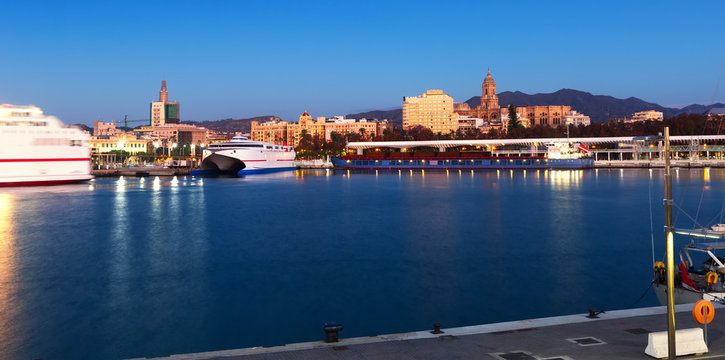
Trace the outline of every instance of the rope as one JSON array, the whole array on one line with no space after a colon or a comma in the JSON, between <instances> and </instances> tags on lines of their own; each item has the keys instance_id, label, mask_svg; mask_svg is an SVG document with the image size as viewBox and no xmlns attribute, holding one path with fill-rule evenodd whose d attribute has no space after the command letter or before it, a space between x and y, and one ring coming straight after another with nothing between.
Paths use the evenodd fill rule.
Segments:
<instances>
[{"instance_id":1,"label":"rope","mask_svg":"<svg viewBox=\"0 0 725 360\"><path fill-rule=\"evenodd\" d=\"M641 301L648 292L651 289L654 282L655 281L652 281L639 298L629 306L624 309L629 309L634 307L639 301Z\"/></svg>"},{"instance_id":2,"label":"rope","mask_svg":"<svg viewBox=\"0 0 725 360\"><path fill-rule=\"evenodd\" d=\"M692 217L688 214L681 208L675 203L673 201L673 206L676 208L691 220L694 222L694 226L698 226L703 227L702 225L697 222L697 220Z\"/></svg>"}]
</instances>

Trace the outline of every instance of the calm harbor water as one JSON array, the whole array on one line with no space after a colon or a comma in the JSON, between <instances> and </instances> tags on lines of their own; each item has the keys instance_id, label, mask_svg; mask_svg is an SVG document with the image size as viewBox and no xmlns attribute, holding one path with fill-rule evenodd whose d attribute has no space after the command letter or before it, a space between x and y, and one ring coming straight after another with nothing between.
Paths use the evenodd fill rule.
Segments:
<instances>
[{"instance_id":1,"label":"calm harbor water","mask_svg":"<svg viewBox=\"0 0 725 360\"><path fill-rule=\"evenodd\" d=\"M663 252L662 170L630 169L570 171L502 171L434 173L359 173L311 171L233 178L119 178L59 187L0 189L0 358L107 359L154 356L318 340L323 339L322 323L332 321L344 323L342 338L429 329L434 321L450 327L586 312L590 308L612 310L630 307L650 284L652 263L650 205L654 216L655 255L659 260ZM677 170L674 177L675 200L706 224L719 221L725 190L725 171L719 169ZM636 306L659 305L651 291ZM679 215L677 223L692 226L687 216Z\"/></svg>"}]
</instances>

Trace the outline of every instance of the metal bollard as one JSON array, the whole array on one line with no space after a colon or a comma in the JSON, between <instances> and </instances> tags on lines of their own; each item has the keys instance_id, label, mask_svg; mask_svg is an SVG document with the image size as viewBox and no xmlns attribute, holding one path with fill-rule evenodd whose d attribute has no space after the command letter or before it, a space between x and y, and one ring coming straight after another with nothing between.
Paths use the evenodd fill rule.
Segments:
<instances>
[{"instance_id":1,"label":"metal bollard","mask_svg":"<svg viewBox=\"0 0 725 360\"><path fill-rule=\"evenodd\" d=\"M325 323L323 328L325 333L325 342L327 343L331 343L338 342L338 335L339 331L343 330L344 326L342 324L336 323Z\"/></svg>"},{"instance_id":2,"label":"metal bollard","mask_svg":"<svg viewBox=\"0 0 725 360\"><path fill-rule=\"evenodd\" d=\"M433 334L437 334L444 333L444 332L440 330L441 326L441 324L439 323L435 323L433 324L434 330L430 332Z\"/></svg>"},{"instance_id":3,"label":"metal bollard","mask_svg":"<svg viewBox=\"0 0 725 360\"><path fill-rule=\"evenodd\" d=\"M586 317L590 318L595 319L593 318L598 318L597 314L597 310L595 309L589 309L589 315Z\"/></svg>"}]
</instances>

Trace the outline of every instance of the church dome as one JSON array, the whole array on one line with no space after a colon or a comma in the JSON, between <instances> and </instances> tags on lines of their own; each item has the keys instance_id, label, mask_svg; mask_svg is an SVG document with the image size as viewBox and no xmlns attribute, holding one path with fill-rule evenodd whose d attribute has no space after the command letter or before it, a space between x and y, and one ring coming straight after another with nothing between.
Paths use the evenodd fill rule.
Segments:
<instances>
[{"instance_id":1,"label":"church dome","mask_svg":"<svg viewBox=\"0 0 725 360\"><path fill-rule=\"evenodd\" d=\"M495 81L491 75L491 73L489 69L487 75L485 78L483 84L486 85L488 84L495 85Z\"/></svg>"}]
</instances>

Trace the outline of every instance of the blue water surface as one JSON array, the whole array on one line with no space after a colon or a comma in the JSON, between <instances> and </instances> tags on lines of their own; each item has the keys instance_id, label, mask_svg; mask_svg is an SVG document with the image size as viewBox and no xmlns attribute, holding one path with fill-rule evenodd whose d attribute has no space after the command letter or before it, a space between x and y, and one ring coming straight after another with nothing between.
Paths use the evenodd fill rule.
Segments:
<instances>
[{"instance_id":1,"label":"blue water surface","mask_svg":"<svg viewBox=\"0 0 725 360\"><path fill-rule=\"evenodd\" d=\"M0 192L0 358L105 359L144 357L321 340L323 323L332 321L344 323L343 338L430 329L435 321L451 327L587 312L589 308L612 310L630 307L648 287L652 274L652 226L657 260L664 252L663 169L574 171L392 172L353 173L324 171L299 171L239 178L103 178L84 184L36 188L4 188ZM675 170L675 201L705 225L720 221L725 191L725 171L719 169ZM635 306L659 305L650 291ZM678 224L693 227L692 219L678 214Z\"/></svg>"}]
</instances>

